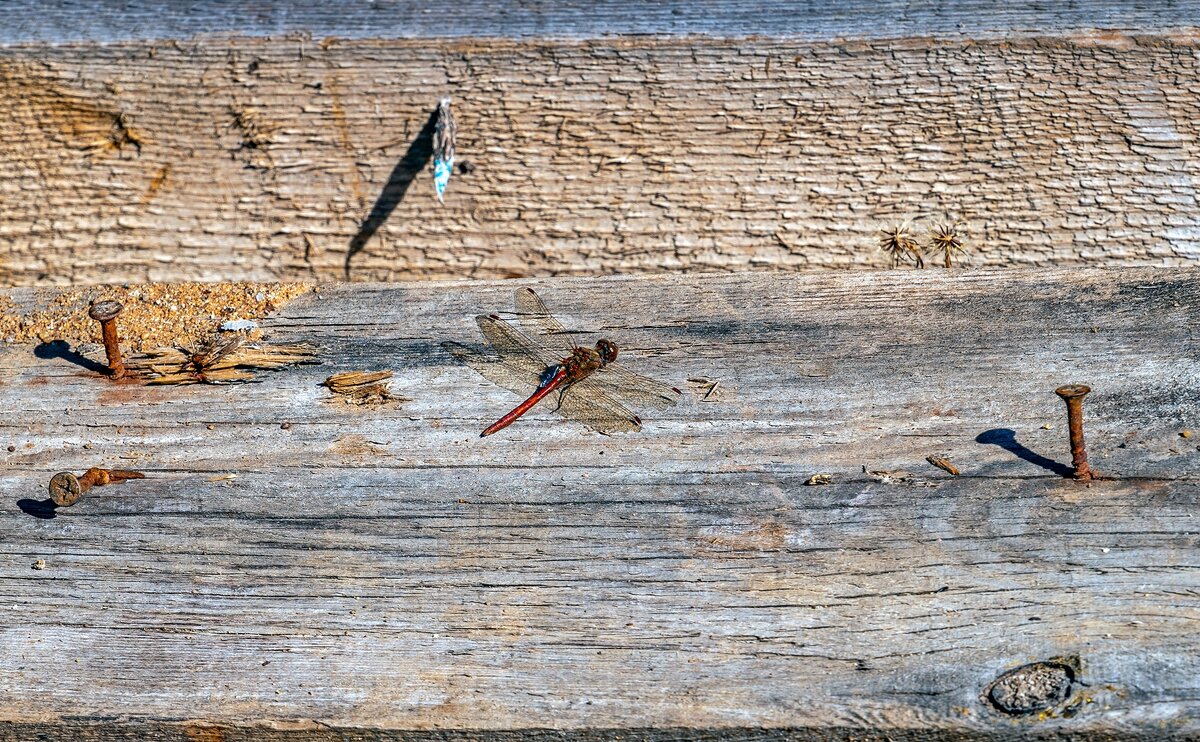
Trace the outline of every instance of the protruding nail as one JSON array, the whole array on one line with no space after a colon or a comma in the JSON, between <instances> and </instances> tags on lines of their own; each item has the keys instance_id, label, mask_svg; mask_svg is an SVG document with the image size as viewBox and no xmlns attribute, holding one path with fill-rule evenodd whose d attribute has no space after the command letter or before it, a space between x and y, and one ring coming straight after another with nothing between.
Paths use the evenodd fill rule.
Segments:
<instances>
[{"instance_id":1,"label":"protruding nail","mask_svg":"<svg viewBox=\"0 0 1200 742\"><path fill-rule=\"evenodd\" d=\"M57 507L69 507L76 503L91 487L112 484L119 484L130 479L141 479L146 477L142 472L123 470L110 470L93 467L79 477L69 472L61 472L53 476L49 484L50 499Z\"/></svg>"},{"instance_id":2,"label":"protruding nail","mask_svg":"<svg viewBox=\"0 0 1200 742\"><path fill-rule=\"evenodd\" d=\"M116 321L116 317L123 311L123 305L116 301L109 300L93 303L89 310L89 316L101 324L102 335L108 362L110 378L118 379L124 376L125 370L120 350Z\"/></svg>"},{"instance_id":3,"label":"protruding nail","mask_svg":"<svg viewBox=\"0 0 1200 742\"><path fill-rule=\"evenodd\" d=\"M1084 440L1082 406L1083 398L1091 391L1090 387L1083 385L1064 385L1055 390L1056 394L1065 401L1068 413L1069 434L1074 471L1072 476L1077 480L1090 480L1094 477L1088 465Z\"/></svg>"}]
</instances>

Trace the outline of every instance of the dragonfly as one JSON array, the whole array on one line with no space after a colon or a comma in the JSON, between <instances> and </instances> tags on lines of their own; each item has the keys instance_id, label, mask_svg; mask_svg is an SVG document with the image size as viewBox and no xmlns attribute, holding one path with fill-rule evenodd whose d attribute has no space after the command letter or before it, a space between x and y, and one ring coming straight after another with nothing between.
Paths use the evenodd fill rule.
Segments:
<instances>
[{"instance_id":1,"label":"dragonfly","mask_svg":"<svg viewBox=\"0 0 1200 742\"><path fill-rule=\"evenodd\" d=\"M509 426L539 403L553 396L559 413L603 434L640 431L642 421L627 405L663 410L676 404L683 394L679 389L635 373L616 363L618 348L612 341L600 338L593 347L581 347L574 342L573 335L549 312L541 298L530 288L517 289L515 301L520 328L496 315L476 316L477 323L495 356L457 345L448 345L447 350L491 382L528 398L481 433L481 437L489 436Z\"/></svg>"}]
</instances>

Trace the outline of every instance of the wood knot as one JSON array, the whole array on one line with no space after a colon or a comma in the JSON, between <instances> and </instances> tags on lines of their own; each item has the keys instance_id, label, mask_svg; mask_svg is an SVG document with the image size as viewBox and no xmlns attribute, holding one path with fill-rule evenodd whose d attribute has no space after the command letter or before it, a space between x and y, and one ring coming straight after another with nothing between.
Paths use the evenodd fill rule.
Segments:
<instances>
[{"instance_id":1,"label":"wood knot","mask_svg":"<svg viewBox=\"0 0 1200 742\"><path fill-rule=\"evenodd\" d=\"M1019 716L1045 711L1062 703L1069 698L1073 686L1078 680L1080 662L1077 656L1065 658L1054 658L1017 667L1002 674L985 689L984 698L992 707L1008 715Z\"/></svg>"}]
</instances>

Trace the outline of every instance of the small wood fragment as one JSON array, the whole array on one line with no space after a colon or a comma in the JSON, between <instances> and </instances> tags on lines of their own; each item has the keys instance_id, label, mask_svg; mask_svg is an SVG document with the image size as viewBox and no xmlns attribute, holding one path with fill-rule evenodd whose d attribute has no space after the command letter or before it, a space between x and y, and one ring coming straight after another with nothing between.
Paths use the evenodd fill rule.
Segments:
<instances>
[{"instance_id":1,"label":"small wood fragment","mask_svg":"<svg viewBox=\"0 0 1200 742\"><path fill-rule=\"evenodd\" d=\"M811 476L803 483L808 486L827 485L832 484L832 475L825 473L819 473Z\"/></svg>"},{"instance_id":2,"label":"small wood fragment","mask_svg":"<svg viewBox=\"0 0 1200 742\"><path fill-rule=\"evenodd\" d=\"M913 476L911 472L902 469L894 470L869 470L864 466L863 471L871 478L882 484L904 483L912 480Z\"/></svg>"},{"instance_id":3,"label":"small wood fragment","mask_svg":"<svg viewBox=\"0 0 1200 742\"><path fill-rule=\"evenodd\" d=\"M715 402L720 401L723 395L719 391L721 383L720 380L714 380L707 377L698 377L694 378L689 378L688 382L696 387L695 393L700 396L699 402Z\"/></svg>"},{"instance_id":4,"label":"small wood fragment","mask_svg":"<svg viewBox=\"0 0 1200 742\"><path fill-rule=\"evenodd\" d=\"M397 403L410 400L406 397L393 394L387 383L394 374L390 371L351 371L330 375L324 383L336 397L346 404L361 406L377 407L389 403Z\"/></svg>"},{"instance_id":5,"label":"small wood fragment","mask_svg":"<svg viewBox=\"0 0 1200 742\"><path fill-rule=\"evenodd\" d=\"M926 458L927 462L957 477L960 473L959 469L946 457L934 455L931 455Z\"/></svg>"}]
</instances>

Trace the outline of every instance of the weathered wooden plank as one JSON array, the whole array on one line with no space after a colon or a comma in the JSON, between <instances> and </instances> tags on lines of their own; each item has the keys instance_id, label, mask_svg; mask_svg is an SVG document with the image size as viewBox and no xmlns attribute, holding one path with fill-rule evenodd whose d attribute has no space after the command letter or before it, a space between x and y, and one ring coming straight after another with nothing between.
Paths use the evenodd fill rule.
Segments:
<instances>
[{"instance_id":1,"label":"weathered wooden plank","mask_svg":"<svg viewBox=\"0 0 1200 742\"><path fill-rule=\"evenodd\" d=\"M637 0L564 0L552 3L521 3L508 0L466 0L435 9L413 0L348 0L335 6L290 1L248 5L236 0L216 0L197 5L105 0L84 5L33 0L12 0L5 4L6 21L0 29L0 44L102 42L187 38L202 34L281 35L300 33L350 38L543 37L590 37L624 34L745 36L760 35L815 39L914 36L1010 35L1100 29L1149 30L1200 26L1200 9L1193 3L1176 0L1148 3L1085 0L1066 4L977 0L950 4L852 0L835 3L772 0L724 1L698 3Z\"/></svg>"},{"instance_id":2,"label":"weathered wooden plank","mask_svg":"<svg viewBox=\"0 0 1200 742\"><path fill-rule=\"evenodd\" d=\"M1200 256L1200 211L1193 175L1200 167L1200 56L1195 35L1080 34L1063 38L808 41L792 39L637 38L580 40L212 39L96 45L26 46L0 49L0 193L6 209L0 232L0 283L10 285L194 280L399 279L886 266L876 243L878 227L908 218L965 220L975 265L1187 265ZM459 158L473 169L453 175L444 208L437 205L427 164L429 113L443 94L455 99Z\"/></svg>"},{"instance_id":3,"label":"weathered wooden plank","mask_svg":"<svg viewBox=\"0 0 1200 742\"><path fill-rule=\"evenodd\" d=\"M267 323L270 341L316 343L326 365L296 368L245 386L168 388L109 383L72 364L10 346L0 356L0 484L0 722L0 737L88 733L97 740L152 733L194 738L219 726L235 738L257 729L302 739L393 734L423 739L442 729L488 738L643 736L649 739L884 735L891 739L1094 735L1158 739L1200 731L1198 679L1200 440L1180 433L1200 426L1199 271L1078 271L659 277L540 281L539 290L572 328L601 332L622 343L627 366L676 383L707 376L721 386L651 418L640 435L601 437L543 411L486 440L477 432L517 400L452 361L442 342L479 343L472 314L510 309L513 282L334 286L295 301ZM1000 673L1027 662L1075 655L1082 664L1068 702L1041 716L1006 717L983 699ZM35 506L51 473L98 465L142 469L152 478L98 491L50 518ZM1086 408L1091 462L1110 479L1084 484L1060 476L1068 456L1057 384L1091 382ZM325 375L354 368L391 368L394 388L413 401L377 410L326 404ZM923 461L946 453L963 473L955 478ZM803 486L818 471L832 474L831 486ZM912 472L885 482L862 469Z\"/></svg>"}]
</instances>

